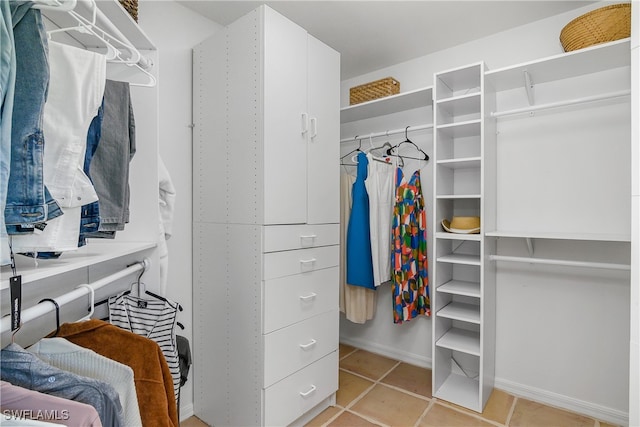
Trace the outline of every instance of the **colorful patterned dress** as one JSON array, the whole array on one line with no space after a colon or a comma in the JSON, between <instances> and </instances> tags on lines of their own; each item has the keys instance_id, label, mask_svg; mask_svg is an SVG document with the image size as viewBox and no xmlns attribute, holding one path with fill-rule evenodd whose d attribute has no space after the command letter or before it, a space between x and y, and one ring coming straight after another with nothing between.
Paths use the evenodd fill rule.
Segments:
<instances>
[{"instance_id":1,"label":"colorful patterned dress","mask_svg":"<svg viewBox=\"0 0 640 427\"><path fill-rule=\"evenodd\" d=\"M427 242L426 227L426 213L420 180L420 171L416 170L412 175L409 181L405 182L402 169L396 168L396 187L392 229L392 245L391 263L393 280L392 285L394 323L400 323L411 320L419 315L430 316L430 304L428 282Z\"/></svg>"}]
</instances>

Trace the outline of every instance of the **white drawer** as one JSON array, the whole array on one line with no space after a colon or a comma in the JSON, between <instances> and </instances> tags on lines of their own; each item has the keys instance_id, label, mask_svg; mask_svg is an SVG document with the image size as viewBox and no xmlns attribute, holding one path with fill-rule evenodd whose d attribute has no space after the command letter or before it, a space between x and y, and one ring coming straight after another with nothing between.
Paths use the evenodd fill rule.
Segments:
<instances>
[{"instance_id":1,"label":"white drawer","mask_svg":"<svg viewBox=\"0 0 640 427\"><path fill-rule=\"evenodd\" d=\"M264 252L270 252L324 246L339 244L340 238L339 224L324 224L308 225L282 225L266 226L263 228L264 236Z\"/></svg>"},{"instance_id":2,"label":"white drawer","mask_svg":"<svg viewBox=\"0 0 640 427\"><path fill-rule=\"evenodd\" d=\"M339 265L339 245L314 248L268 253L264 254L264 275L263 279L266 280L318 270Z\"/></svg>"},{"instance_id":3,"label":"white drawer","mask_svg":"<svg viewBox=\"0 0 640 427\"><path fill-rule=\"evenodd\" d=\"M338 352L335 351L304 369L284 379L265 390L265 407L264 426L285 426L291 423L328 397L338 389Z\"/></svg>"},{"instance_id":4,"label":"white drawer","mask_svg":"<svg viewBox=\"0 0 640 427\"><path fill-rule=\"evenodd\" d=\"M264 387L266 388L285 377L312 363L338 348L339 322L338 310L333 310L273 332L264 336Z\"/></svg>"},{"instance_id":5,"label":"white drawer","mask_svg":"<svg viewBox=\"0 0 640 427\"><path fill-rule=\"evenodd\" d=\"M268 280L263 282L264 314L264 322L263 333L268 333L327 311L338 309L339 301L339 267L331 267L326 269Z\"/></svg>"}]
</instances>

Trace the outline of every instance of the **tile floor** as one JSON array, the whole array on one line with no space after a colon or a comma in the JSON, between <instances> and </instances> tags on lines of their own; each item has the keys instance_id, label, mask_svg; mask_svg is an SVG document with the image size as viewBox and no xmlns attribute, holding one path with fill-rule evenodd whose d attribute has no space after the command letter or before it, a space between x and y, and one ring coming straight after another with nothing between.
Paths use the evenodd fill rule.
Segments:
<instances>
[{"instance_id":1,"label":"tile floor","mask_svg":"<svg viewBox=\"0 0 640 427\"><path fill-rule=\"evenodd\" d=\"M336 405L328 408L308 423L306 427L344 427L391 426L414 427L491 427L500 426L529 427L614 427L609 424L581 415L514 396L499 390L494 390L482 415L431 397L431 371L340 343L340 359L339 388L336 398ZM194 416L181 423L181 427L202 427L207 426Z\"/></svg>"}]
</instances>

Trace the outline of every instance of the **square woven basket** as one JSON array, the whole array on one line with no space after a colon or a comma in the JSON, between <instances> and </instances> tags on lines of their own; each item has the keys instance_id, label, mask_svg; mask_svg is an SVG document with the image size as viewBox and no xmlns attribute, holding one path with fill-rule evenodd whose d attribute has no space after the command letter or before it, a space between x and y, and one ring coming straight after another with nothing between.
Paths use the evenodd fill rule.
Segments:
<instances>
[{"instance_id":1,"label":"square woven basket","mask_svg":"<svg viewBox=\"0 0 640 427\"><path fill-rule=\"evenodd\" d=\"M601 43L609 42L629 37L631 32L631 4L629 3L610 5L596 9L580 16L568 23L562 30L560 34L560 40L565 52L571 51L584 48Z\"/></svg>"},{"instance_id":2,"label":"square woven basket","mask_svg":"<svg viewBox=\"0 0 640 427\"><path fill-rule=\"evenodd\" d=\"M138 22L138 0L119 0L120 4L123 6L136 22Z\"/></svg>"},{"instance_id":3,"label":"square woven basket","mask_svg":"<svg viewBox=\"0 0 640 427\"><path fill-rule=\"evenodd\" d=\"M400 83L395 79L391 77L387 77L382 79L361 85L350 88L350 105L357 104L400 93Z\"/></svg>"}]
</instances>

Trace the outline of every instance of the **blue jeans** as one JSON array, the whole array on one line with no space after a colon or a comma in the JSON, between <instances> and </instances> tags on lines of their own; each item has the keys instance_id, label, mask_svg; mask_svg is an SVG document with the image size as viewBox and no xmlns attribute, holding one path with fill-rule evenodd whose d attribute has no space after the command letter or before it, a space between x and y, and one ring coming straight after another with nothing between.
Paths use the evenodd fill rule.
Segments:
<instances>
[{"instance_id":1,"label":"blue jeans","mask_svg":"<svg viewBox=\"0 0 640 427\"><path fill-rule=\"evenodd\" d=\"M0 0L0 265L5 265L10 263L8 240L4 218L4 213L10 169L11 151L11 126L15 83L16 63L13 35L13 27L10 7L8 2Z\"/></svg>"},{"instance_id":2,"label":"blue jeans","mask_svg":"<svg viewBox=\"0 0 640 427\"><path fill-rule=\"evenodd\" d=\"M62 211L45 186L43 176L44 136L42 130L43 111L49 83L48 50L47 36L39 9L30 9L30 2L10 1L13 23L13 31L16 50L16 74L11 134L11 160L5 211L4 210L8 234L33 233L34 225L62 215Z\"/></svg>"},{"instance_id":3,"label":"blue jeans","mask_svg":"<svg viewBox=\"0 0 640 427\"><path fill-rule=\"evenodd\" d=\"M104 104L104 100L99 109L97 114L92 121L89 128L87 138L87 146L85 154L85 159L83 169L86 175L91 179L90 172L90 168L91 162L96 151L101 137L101 130L103 118ZM82 206L79 240L78 247L86 245L87 234L97 232L100 224L99 205L98 201Z\"/></svg>"}]
</instances>

